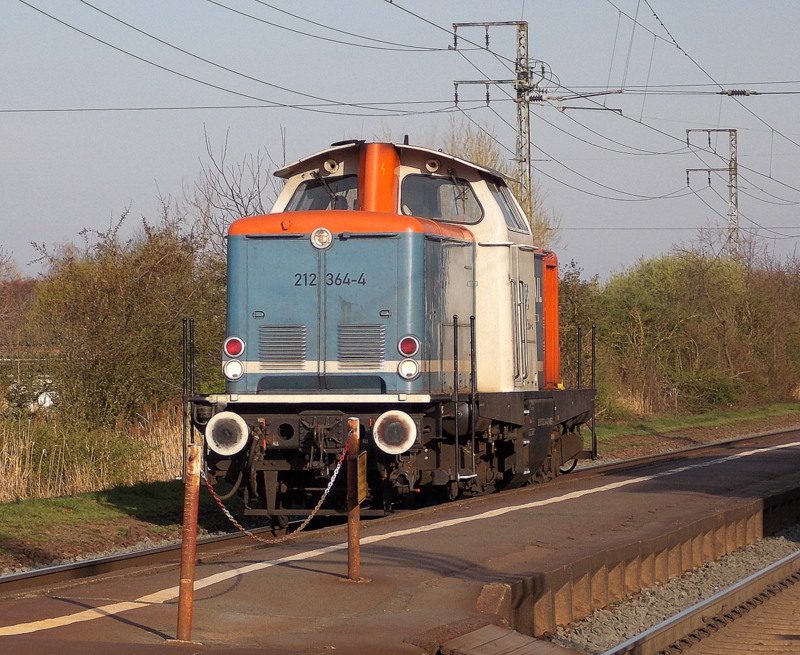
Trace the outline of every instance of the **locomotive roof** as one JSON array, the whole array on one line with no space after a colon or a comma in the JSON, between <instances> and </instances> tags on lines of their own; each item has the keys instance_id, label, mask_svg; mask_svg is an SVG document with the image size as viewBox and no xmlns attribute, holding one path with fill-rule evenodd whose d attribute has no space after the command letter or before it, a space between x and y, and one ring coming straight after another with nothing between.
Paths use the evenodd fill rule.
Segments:
<instances>
[{"instance_id":1,"label":"locomotive roof","mask_svg":"<svg viewBox=\"0 0 800 655\"><path fill-rule=\"evenodd\" d=\"M451 155L439 150L435 150L419 146L414 146L406 144L393 144L402 157L404 152L414 152L451 162L471 168L499 180L510 179L506 175L494 169L482 166L470 161ZM312 160L336 153L341 153L351 150L356 150L366 142L359 140L334 143L329 148L302 158L275 171L274 175L283 178L288 178L307 167Z\"/></svg>"}]
</instances>

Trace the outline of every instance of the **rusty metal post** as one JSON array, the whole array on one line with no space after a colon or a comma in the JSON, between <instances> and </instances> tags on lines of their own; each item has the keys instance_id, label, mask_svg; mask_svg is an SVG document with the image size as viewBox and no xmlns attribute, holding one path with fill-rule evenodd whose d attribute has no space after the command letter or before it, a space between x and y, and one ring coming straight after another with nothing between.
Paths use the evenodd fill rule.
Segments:
<instances>
[{"instance_id":1,"label":"rusty metal post","mask_svg":"<svg viewBox=\"0 0 800 655\"><path fill-rule=\"evenodd\" d=\"M201 446L197 444L189 444L187 449L183 518L177 631L177 641L190 642L191 638L196 555L200 476L200 471L202 456Z\"/></svg>"},{"instance_id":2,"label":"rusty metal post","mask_svg":"<svg viewBox=\"0 0 800 655\"><path fill-rule=\"evenodd\" d=\"M592 449L592 459L596 461L599 457L597 436L595 423L596 419L595 409L596 405L596 325L592 323L591 330L591 387L595 392L595 398L592 404L591 427Z\"/></svg>"},{"instance_id":3,"label":"rusty metal post","mask_svg":"<svg viewBox=\"0 0 800 655\"><path fill-rule=\"evenodd\" d=\"M347 499L348 521L348 580L360 581L360 510L358 486L359 427L359 418L349 418L348 423L348 435L346 460L347 464Z\"/></svg>"},{"instance_id":4,"label":"rusty metal post","mask_svg":"<svg viewBox=\"0 0 800 655\"><path fill-rule=\"evenodd\" d=\"M582 335L582 325L577 325L577 389L583 389L583 358Z\"/></svg>"}]
</instances>

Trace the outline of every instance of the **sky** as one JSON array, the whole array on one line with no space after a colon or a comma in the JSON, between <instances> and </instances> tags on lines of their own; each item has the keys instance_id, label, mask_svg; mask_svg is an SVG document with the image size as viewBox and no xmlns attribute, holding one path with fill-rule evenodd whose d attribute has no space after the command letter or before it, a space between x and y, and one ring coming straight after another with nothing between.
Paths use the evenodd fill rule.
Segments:
<instances>
[{"instance_id":1,"label":"sky","mask_svg":"<svg viewBox=\"0 0 800 655\"><path fill-rule=\"evenodd\" d=\"M216 153L227 143L227 162L234 164L259 154L280 166L345 139L396 140L431 146L455 124L488 131L505 158L514 159L516 111L511 84L490 86L488 107L483 85L459 86L459 105L454 104L454 80L513 79L516 28L491 27L488 50L482 27L459 28L458 48L453 48L453 23L525 20L529 26L529 57L546 99L531 106L533 178L560 227L556 250L562 263L574 260L585 273L606 279L644 259L698 243L699 229L722 238L727 234L729 131L737 130L739 221L743 236L752 237L778 259L794 256L800 237L800 125L796 122L800 100L800 3L793 0L434 0L136 0L3 0L0 10L0 244L26 276L42 273L33 242L51 248L80 240L82 230L107 230L127 210L125 229L132 233L143 219L158 220L160 197L182 201L200 178L208 141ZM727 90L756 91L753 95L729 96Z\"/></svg>"}]
</instances>

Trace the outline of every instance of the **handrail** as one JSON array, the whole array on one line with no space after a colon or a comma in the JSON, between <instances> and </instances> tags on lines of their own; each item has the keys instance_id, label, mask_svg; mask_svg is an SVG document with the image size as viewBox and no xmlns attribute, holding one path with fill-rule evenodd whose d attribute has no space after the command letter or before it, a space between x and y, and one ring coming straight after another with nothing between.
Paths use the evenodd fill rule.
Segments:
<instances>
[{"instance_id":1,"label":"handrail","mask_svg":"<svg viewBox=\"0 0 800 655\"><path fill-rule=\"evenodd\" d=\"M476 435L475 431L476 413L477 379L476 375L477 363L475 339L476 339L476 316L470 315L470 356L471 378L470 401L470 427L472 460L472 473L476 475Z\"/></svg>"},{"instance_id":2,"label":"handrail","mask_svg":"<svg viewBox=\"0 0 800 655\"><path fill-rule=\"evenodd\" d=\"M458 387L459 365L459 351L458 328L458 314L453 314L453 358L454 362L453 367L453 412L455 453L454 451L455 463L455 472L457 481L460 477L461 461L458 422Z\"/></svg>"}]
</instances>

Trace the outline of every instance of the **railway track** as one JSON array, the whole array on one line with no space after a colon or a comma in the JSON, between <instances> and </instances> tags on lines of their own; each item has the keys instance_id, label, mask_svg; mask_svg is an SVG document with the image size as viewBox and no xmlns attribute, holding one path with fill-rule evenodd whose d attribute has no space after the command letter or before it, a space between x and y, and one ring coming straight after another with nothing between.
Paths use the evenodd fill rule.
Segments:
<instances>
[{"instance_id":1,"label":"railway track","mask_svg":"<svg viewBox=\"0 0 800 655\"><path fill-rule=\"evenodd\" d=\"M181 544L174 544L142 550L36 569L0 577L0 597L6 597L21 593L26 593L36 588L47 588L69 584L86 578L165 565L173 565L179 561ZM224 548L227 552L238 550L246 543L245 537L236 533L205 538L198 541L198 559L211 556ZM273 534L269 528L254 530L258 534Z\"/></svg>"},{"instance_id":2,"label":"railway track","mask_svg":"<svg viewBox=\"0 0 800 655\"><path fill-rule=\"evenodd\" d=\"M180 559L180 543L150 549L32 570L0 577L0 597L7 597L31 592L36 589L46 589L79 583L83 579L104 575L124 573L158 567L175 565ZM702 456L706 452L736 444L750 443L757 444L793 430L777 431L695 446L673 451L579 469L548 483L549 487L567 484L577 479L588 479L624 470L638 469L656 463ZM197 557L200 562L224 554L229 554L264 547L245 535L236 533L206 538L198 541ZM451 502L447 506L466 505L479 501L482 497ZM269 538L273 534L270 528L253 530L257 535ZM414 511L420 512L436 511L438 505ZM513 494L522 490L512 490L504 493ZM297 535L300 541L304 535Z\"/></svg>"},{"instance_id":3,"label":"railway track","mask_svg":"<svg viewBox=\"0 0 800 655\"><path fill-rule=\"evenodd\" d=\"M800 652L800 633L796 616L796 609L800 600L800 550L796 552L670 618L639 635L607 651L602 655L673 655L687 651L694 655L743 655Z\"/></svg>"}]
</instances>

